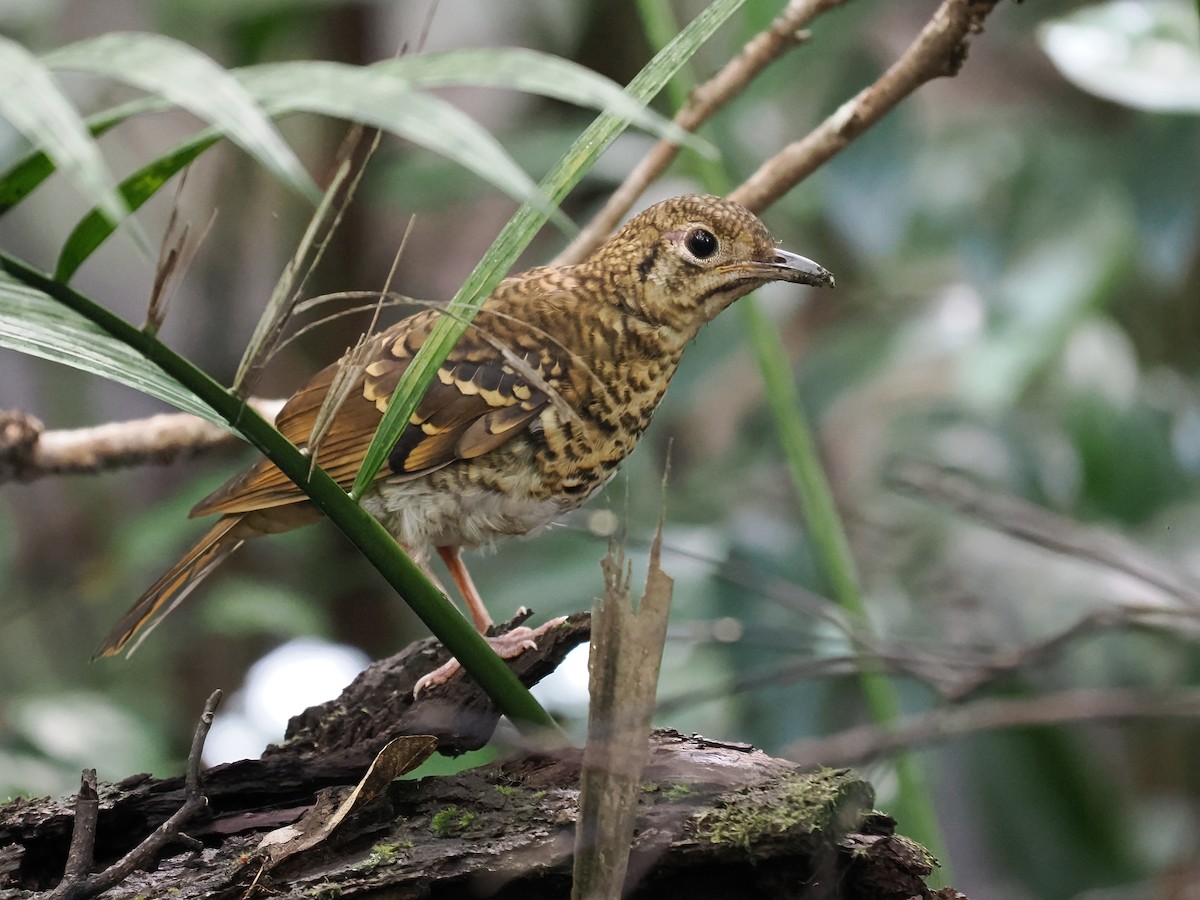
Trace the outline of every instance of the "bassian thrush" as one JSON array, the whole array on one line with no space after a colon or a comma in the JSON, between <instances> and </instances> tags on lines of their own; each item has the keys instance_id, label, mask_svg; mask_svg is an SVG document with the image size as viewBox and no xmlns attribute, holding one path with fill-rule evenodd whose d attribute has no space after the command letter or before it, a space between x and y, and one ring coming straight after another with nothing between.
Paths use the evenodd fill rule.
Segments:
<instances>
[{"instance_id":1,"label":"bassian thrush","mask_svg":"<svg viewBox=\"0 0 1200 900\"><path fill-rule=\"evenodd\" d=\"M492 621L460 557L460 551L537 529L588 500L608 481L645 431L689 341L724 308L754 289L773 280L833 287L833 276L813 261L777 248L762 222L742 206L719 197L691 195L662 201L637 215L581 265L535 268L502 281L446 359L362 504L428 572L428 548L436 549L459 588L478 629L486 633ZM200 502L191 516L221 514L221 518L115 625L96 655L117 654L148 622L171 611L206 574L250 537L291 530L321 517L302 492L265 458ZM432 329L441 311L430 309L408 317L369 339L365 367L318 445L318 461L337 482L350 487L400 377ZM324 368L289 400L276 419L278 429L304 448L340 363ZM517 655L548 625L538 630L519 628L491 640L503 656ZM452 669L431 680L444 681Z\"/></svg>"}]
</instances>

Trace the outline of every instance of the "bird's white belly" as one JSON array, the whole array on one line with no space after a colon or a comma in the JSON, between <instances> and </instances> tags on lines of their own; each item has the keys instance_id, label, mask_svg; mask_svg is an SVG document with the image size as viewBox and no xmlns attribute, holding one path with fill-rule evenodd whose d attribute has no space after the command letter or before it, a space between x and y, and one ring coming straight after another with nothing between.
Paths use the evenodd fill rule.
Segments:
<instances>
[{"instance_id":1,"label":"bird's white belly","mask_svg":"<svg viewBox=\"0 0 1200 900\"><path fill-rule=\"evenodd\" d=\"M363 496L362 506L374 517L403 545L414 553L421 553L429 547L444 546L480 547L490 545L499 537L528 533L550 524L565 510L557 501L475 487L458 492L447 492L421 479L410 482L377 486Z\"/></svg>"}]
</instances>

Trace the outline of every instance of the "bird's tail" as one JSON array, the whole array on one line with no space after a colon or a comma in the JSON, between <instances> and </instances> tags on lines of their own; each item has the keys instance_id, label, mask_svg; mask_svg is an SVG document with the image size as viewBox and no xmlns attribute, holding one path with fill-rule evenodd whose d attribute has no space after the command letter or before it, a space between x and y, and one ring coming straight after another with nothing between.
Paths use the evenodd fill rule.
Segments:
<instances>
[{"instance_id":1,"label":"bird's tail","mask_svg":"<svg viewBox=\"0 0 1200 900\"><path fill-rule=\"evenodd\" d=\"M139 636L127 653L132 653L159 622L182 602L190 592L220 563L242 545L244 539L235 527L242 522L243 515L228 515L221 518L170 570L157 580L113 627L92 658L118 654L123 650L132 638Z\"/></svg>"}]
</instances>

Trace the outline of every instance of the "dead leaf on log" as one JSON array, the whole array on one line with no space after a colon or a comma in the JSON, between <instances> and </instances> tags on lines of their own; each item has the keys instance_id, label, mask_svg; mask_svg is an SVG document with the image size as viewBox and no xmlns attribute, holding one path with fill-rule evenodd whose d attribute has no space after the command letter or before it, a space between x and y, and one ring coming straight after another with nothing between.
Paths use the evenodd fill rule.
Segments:
<instances>
[{"instance_id":1,"label":"dead leaf on log","mask_svg":"<svg viewBox=\"0 0 1200 900\"><path fill-rule=\"evenodd\" d=\"M358 784L338 804L336 798L345 792L340 789L327 789L319 793L316 804L296 822L268 833L261 841L258 849L265 854L267 872L289 858L312 848L327 840L350 813L374 800L395 779L417 768L436 751L437 738L427 735L410 735L394 739L382 749Z\"/></svg>"}]
</instances>

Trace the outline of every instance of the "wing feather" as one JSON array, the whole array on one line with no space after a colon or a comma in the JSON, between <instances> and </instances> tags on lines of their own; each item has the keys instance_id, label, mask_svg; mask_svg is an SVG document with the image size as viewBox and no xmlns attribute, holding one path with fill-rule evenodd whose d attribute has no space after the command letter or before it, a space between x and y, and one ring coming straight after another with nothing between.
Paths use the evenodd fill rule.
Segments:
<instances>
[{"instance_id":1,"label":"wing feather","mask_svg":"<svg viewBox=\"0 0 1200 900\"><path fill-rule=\"evenodd\" d=\"M518 371L474 327L468 330L446 360L389 456L389 464L377 477L401 480L418 477L459 460L476 458L510 441L538 417L550 398ZM317 448L317 460L333 479L348 490L355 478L397 383L435 323L437 311L427 311L408 318L373 338L364 366ZM193 516L240 513L302 502L307 498L275 465L264 458L199 503L192 511ZM286 403L275 423L286 438L305 448L341 360L318 373ZM538 377L545 384L547 355L541 354Z\"/></svg>"}]
</instances>

